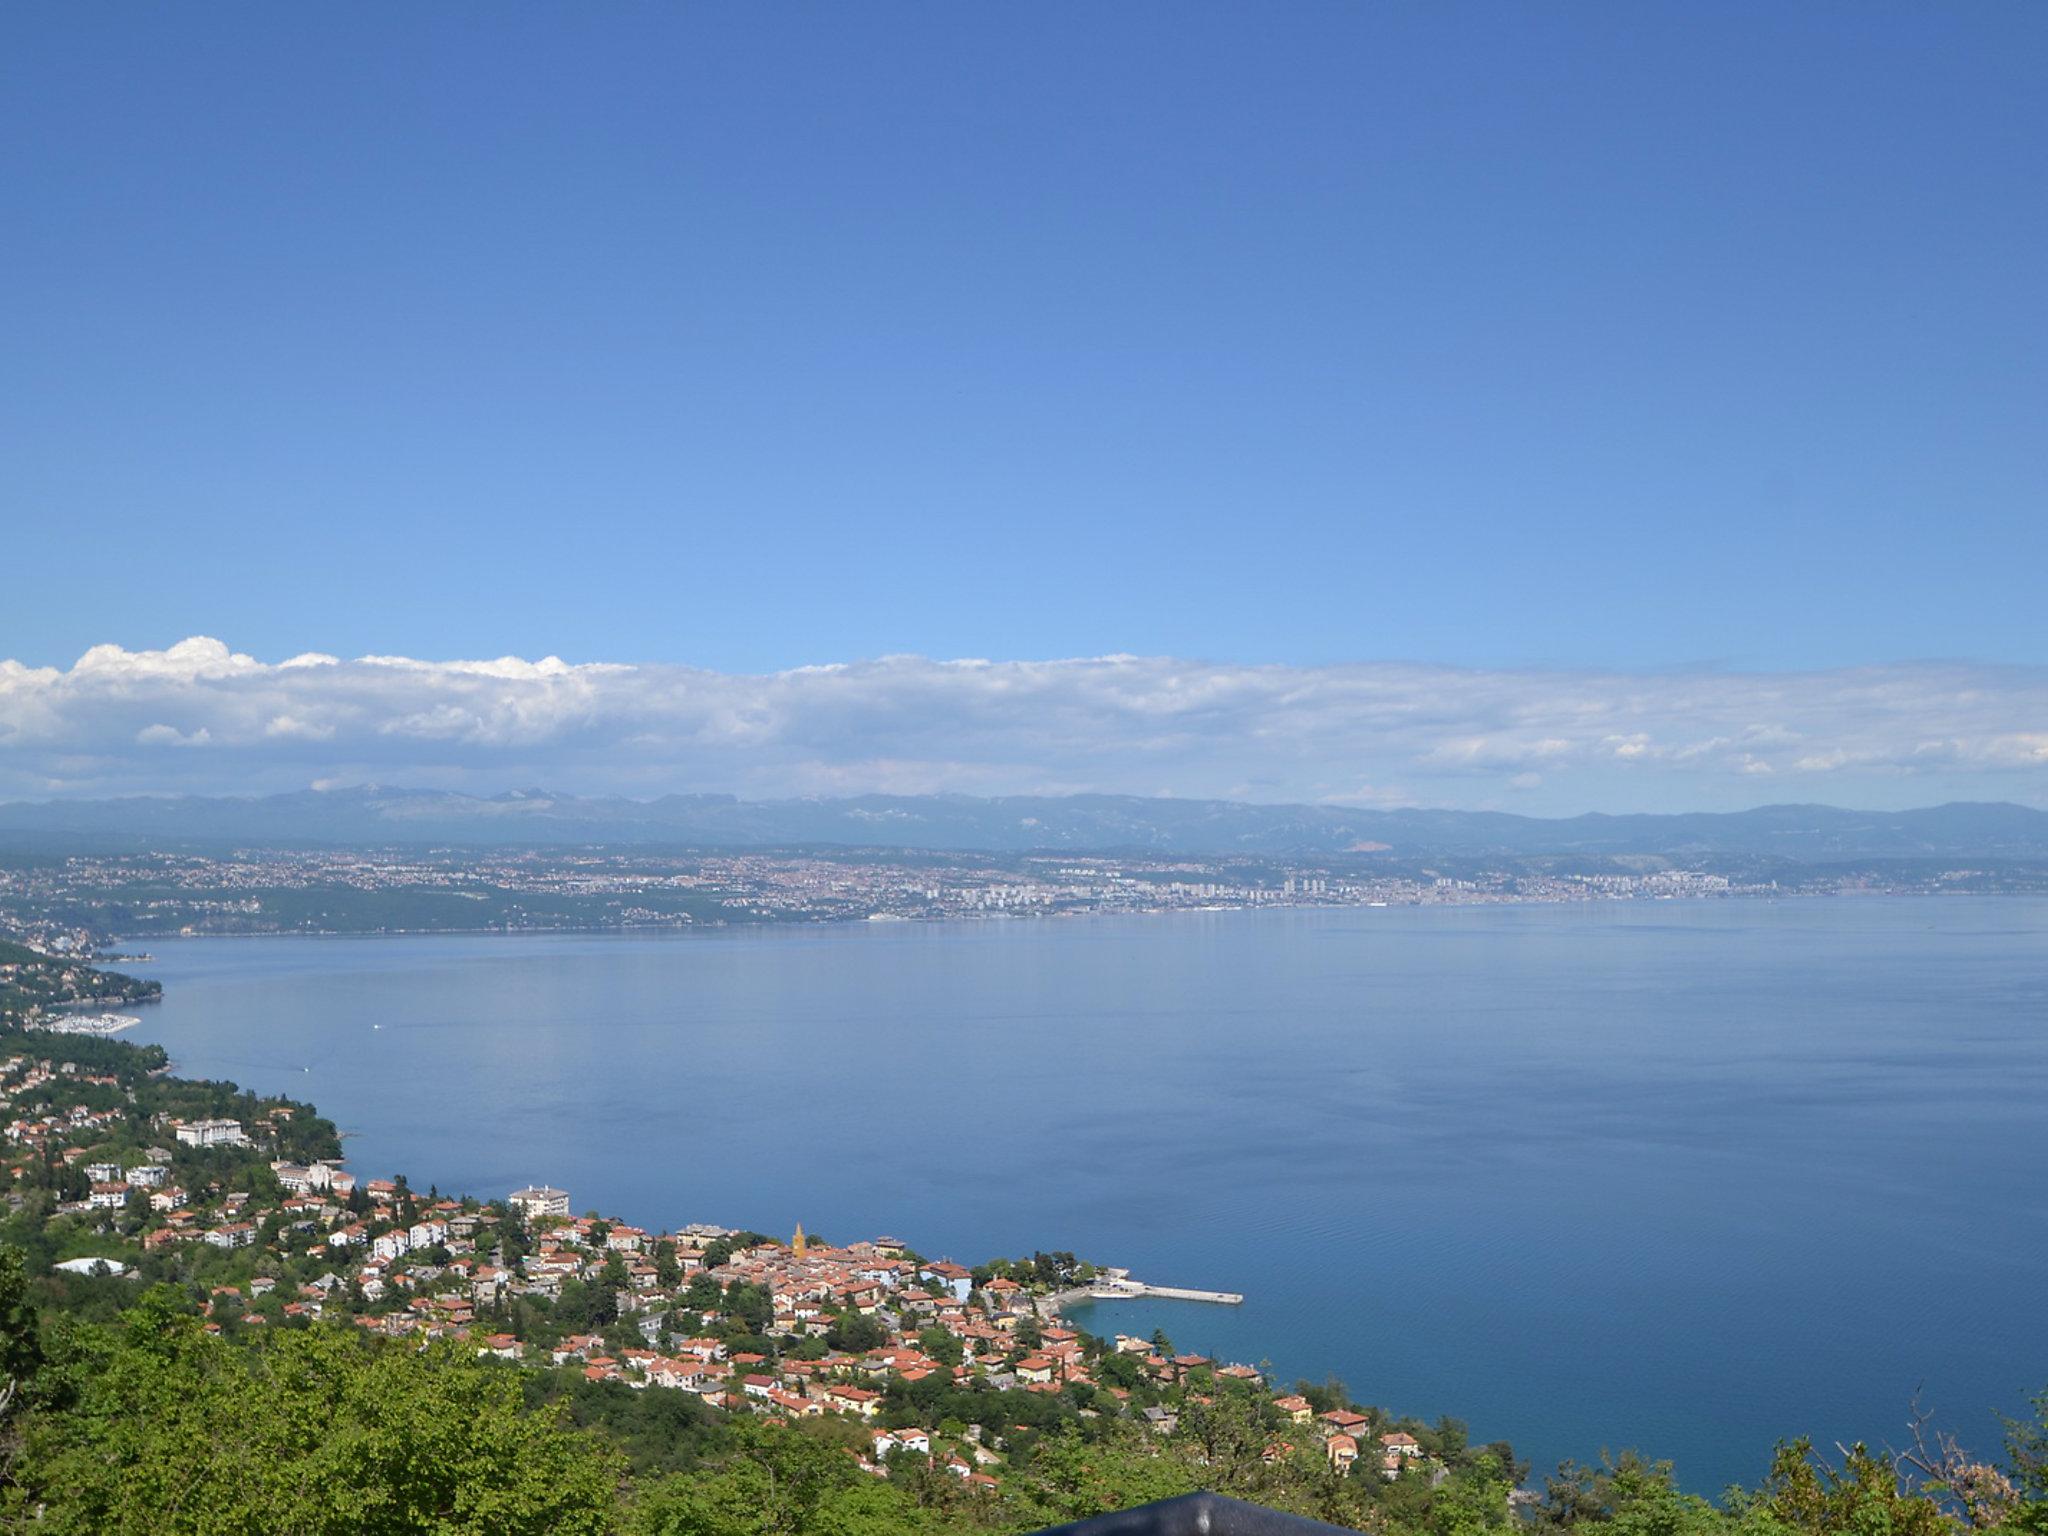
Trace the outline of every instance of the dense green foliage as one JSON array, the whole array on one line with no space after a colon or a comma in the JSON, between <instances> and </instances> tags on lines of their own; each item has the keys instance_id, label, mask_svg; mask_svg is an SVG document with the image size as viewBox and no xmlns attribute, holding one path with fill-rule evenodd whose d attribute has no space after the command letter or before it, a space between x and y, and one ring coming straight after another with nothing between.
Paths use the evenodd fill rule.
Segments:
<instances>
[{"instance_id":1,"label":"dense green foliage","mask_svg":"<svg viewBox=\"0 0 2048 1536\"><path fill-rule=\"evenodd\" d=\"M619 1458L595 1441L561 1429L554 1415L526 1411L515 1375L456 1359L448 1349L379 1348L338 1328L281 1332L255 1348L206 1334L175 1291L150 1291L116 1326L59 1329L31 1389L10 1496L10 1514L48 1532L153 1531L577 1533L603 1531L610 1525Z\"/></svg>"},{"instance_id":2,"label":"dense green foliage","mask_svg":"<svg viewBox=\"0 0 2048 1536\"><path fill-rule=\"evenodd\" d=\"M850 1452L862 1431L832 1418L793 1425L713 1416L677 1394L584 1383L552 1391L543 1375L485 1361L453 1346L380 1341L328 1324L237 1343L206 1332L181 1290L152 1288L110 1324L37 1313L18 1253L0 1251L1 1515L8 1528L49 1532L570 1533L620 1532L622 1536L868 1536L1017 1531L1204 1488L1392 1536L1457 1536L1602 1528L1617 1536L1956 1536L1968 1529L2048 1533L2048 1394L2035 1421L2012 1426L2006 1471L1960 1463L1943 1480L1908 1476L1902 1463L1857 1447L1830 1463L1799 1441L1782 1447L1762 1486L1711 1502L1677 1491L1669 1468L1629 1456L1597 1468L1561 1467L1538 1501L1511 1501L1512 1472L1490 1448L1452 1448L1463 1432L1448 1422L1436 1430L1443 1471L1388 1480L1332 1472L1309 1433L1292 1449L1276 1443L1267 1403L1255 1393L1226 1390L1184 1406L1180 1428L1162 1441L1124 1421L1065 1419L1021 1454L999 1494L981 1493L914 1456L893 1456L883 1479L863 1472Z\"/></svg>"}]
</instances>

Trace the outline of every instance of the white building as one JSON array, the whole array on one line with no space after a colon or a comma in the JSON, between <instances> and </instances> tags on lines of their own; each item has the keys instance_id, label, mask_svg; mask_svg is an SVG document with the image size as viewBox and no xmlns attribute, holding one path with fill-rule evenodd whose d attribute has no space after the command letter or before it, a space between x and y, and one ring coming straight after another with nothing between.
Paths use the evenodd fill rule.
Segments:
<instances>
[{"instance_id":1,"label":"white building","mask_svg":"<svg viewBox=\"0 0 2048 1536\"><path fill-rule=\"evenodd\" d=\"M247 1139L239 1122L231 1119L208 1119L175 1124L175 1134L178 1141L191 1146L238 1145L246 1143Z\"/></svg>"},{"instance_id":2,"label":"white building","mask_svg":"<svg viewBox=\"0 0 2048 1536\"><path fill-rule=\"evenodd\" d=\"M122 1275L127 1273L129 1266L121 1261L106 1258L86 1257L57 1262L53 1267L57 1270L78 1275Z\"/></svg>"},{"instance_id":3,"label":"white building","mask_svg":"<svg viewBox=\"0 0 2048 1536\"><path fill-rule=\"evenodd\" d=\"M541 1217L568 1217L570 1213L569 1197L566 1191L548 1186L533 1186L514 1191L508 1198L507 1204L531 1220Z\"/></svg>"}]
</instances>

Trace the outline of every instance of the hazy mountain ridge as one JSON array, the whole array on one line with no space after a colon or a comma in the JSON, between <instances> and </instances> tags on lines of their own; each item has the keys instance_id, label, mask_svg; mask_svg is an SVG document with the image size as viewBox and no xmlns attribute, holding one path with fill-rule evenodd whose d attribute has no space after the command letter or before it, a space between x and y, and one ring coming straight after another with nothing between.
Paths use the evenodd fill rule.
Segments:
<instances>
[{"instance_id":1,"label":"hazy mountain ridge","mask_svg":"<svg viewBox=\"0 0 2048 1536\"><path fill-rule=\"evenodd\" d=\"M651 801L559 795L536 790L492 796L374 786L243 798L178 797L0 803L0 840L43 843L71 837L205 842L553 844L591 842L756 847L810 844L997 851L1128 849L1191 854L1338 853L1384 846L1393 853L1752 855L1795 859L1970 857L2025 859L2048 857L2048 812L2007 803L1966 802L1895 812L1854 811L1816 805L1773 805L1740 812L1612 815L1543 819L1496 812L1377 810L1105 795L1050 797L892 796L746 801L727 795L669 795Z\"/></svg>"}]
</instances>

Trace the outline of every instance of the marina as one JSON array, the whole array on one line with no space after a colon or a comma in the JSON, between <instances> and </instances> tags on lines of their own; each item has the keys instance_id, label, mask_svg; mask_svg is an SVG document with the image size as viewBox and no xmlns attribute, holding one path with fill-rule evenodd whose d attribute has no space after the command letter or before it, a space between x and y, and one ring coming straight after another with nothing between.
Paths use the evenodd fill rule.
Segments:
<instances>
[{"instance_id":1,"label":"marina","mask_svg":"<svg viewBox=\"0 0 2048 1536\"><path fill-rule=\"evenodd\" d=\"M141 1021L137 1016L107 1012L91 1014L65 1014L53 1015L29 1022L28 1026L48 1033L106 1037L137 1026Z\"/></svg>"}]
</instances>

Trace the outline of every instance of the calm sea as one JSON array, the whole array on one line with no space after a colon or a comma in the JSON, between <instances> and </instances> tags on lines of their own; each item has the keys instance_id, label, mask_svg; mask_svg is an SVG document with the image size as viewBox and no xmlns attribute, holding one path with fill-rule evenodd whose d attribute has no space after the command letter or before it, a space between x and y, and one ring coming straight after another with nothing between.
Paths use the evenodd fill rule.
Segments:
<instances>
[{"instance_id":1,"label":"calm sea","mask_svg":"<svg viewBox=\"0 0 2048 1536\"><path fill-rule=\"evenodd\" d=\"M2014 898L1203 914L1139 919L795 928L708 935L150 941L167 994L143 1026L188 1071L311 1099L345 1128L356 1170L489 1195L540 1180L648 1227L700 1220L848 1239L887 1232L954 1258L1065 1248L1158 1282L1244 1291L1241 1309L1159 1302L1095 1306L1085 1320L1096 1332L1167 1330L1180 1347L1273 1365L1282 1377L1340 1375L1361 1398L1429 1417L1450 1413L1544 1465L1630 1445L1675 1460L1688 1487L1756 1480L1777 1437L1894 1438L1915 1392L1979 1445L2048 1382L2048 903Z\"/></svg>"}]
</instances>

